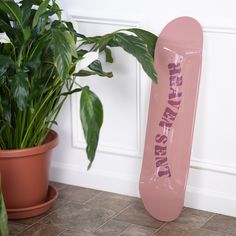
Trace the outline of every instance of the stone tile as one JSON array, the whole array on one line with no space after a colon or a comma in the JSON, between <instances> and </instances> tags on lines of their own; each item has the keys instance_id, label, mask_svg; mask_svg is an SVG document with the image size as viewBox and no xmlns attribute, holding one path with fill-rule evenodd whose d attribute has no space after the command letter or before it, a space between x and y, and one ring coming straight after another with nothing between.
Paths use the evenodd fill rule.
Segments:
<instances>
[{"instance_id":1,"label":"stone tile","mask_svg":"<svg viewBox=\"0 0 236 236\"><path fill-rule=\"evenodd\" d=\"M56 210L69 203L69 201L62 199L57 199L53 204L52 208L51 208L46 212L38 216L33 217L25 219L15 220L13 221L19 224L27 225L29 226L38 222Z\"/></svg>"},{"instance_id":2,"label":"stone tile","mask_svg":"<svg viewBox=\"0 0 236 236\"><path fill-rule=\"evenodd\" d=\"M156 230L156 229L148 227L146 227L138 225L132 225L130 226L119 235L122 236L149 236L155 232Z\"/></svg>"},{"instance_id":3,"label":"stone tile","mask_svg":"<svg viewBox=\"0 0 236 236\"><path fill-rule=\"evenodd\" d=\"M74 201L76 202L83 203L87 201L97 195L101 191L85 188L84 188L76 186L68 186L59 190L59 198L62 199L70 201Z\"/></svg>"},{"instance_id":4,"label":"stone tile","mask_svg":"<svg viewBox=\"0 0 236 236\"><path fill-rule=\"evenodd\" d=\"M164 223L155 219L144 209L143 205L138 203L139 204L133 204L126 209L118 215L115 219L133 224L155 228L159 228Z\"/></svg>"},{"instance_id":5,"label":"stone tile","mask_svg":"<svg viewBox=\"0 0 236 236\"><path fill-rule=\"evenodd\" d=\"M211 230L223 233L227 233L232 235L236 235L236 218L234 217L227 216L221 215L216 215L210 219L202 228Z\"/></svg>"},{"instance_id":6,"label":"stone tile","mask_svg":"<svg viewBox=\"0 0 236 236\"><path fill-rule=\"evenodd\" d=\"M91 200L87 202L86 203L87 206L92 207L101 207L112 210L118 212L119 212L128 206L132 202L132 198L130 197L118 194L111 193L105 192L101 192L103 193L99 194Z\"/></svg>"},{"instance_id":7,"label":"stone tile","mask_svg":"<svg viewBox=\"0 0 236 236\"><path fill-rule=\"evenodd\" d=\"M130 224L125 222L114 220L110 220L103 226L96 231L95 232L96 235L106 236L117 235L126 229Z\"/></svg>"},{"instance_id":8,"label":"stone tile","mask_svg":"<svg viewBox=\"0 0 236 236\"><path fill-rule=\"evenodd\" d=\"M51 208L52 209L49 209L48 213L50 213L56 210L57 210L61 207L62 207L67 204L71 202L67 200L62 198L60 198L56 199L56 200L53 204Z\"/></svg>"},{"instance_id":9,"label":"stone tile","mask_svg":"<svg viewBox=\"0 0 236 236\"><path fill-rule=\"evenodd\" d=\"M211 231L204 229L189 229L188 227L184 228L183 225L178 225L178 223L174 224L168 224L162 228L161 227L160 231L156 232L155 235L160 236L226 236L226 234L216 233L218 232Z\"/></svg>"},{"instance_id":10,"label":"stone tile","mask_svg":"<svg viewBox=\"0 0 236 236\"><path fill-rule=\"evenodd\" d=\"M207 212L193 209L189 208L185 208L187 209L184 209L178 218L170 224L173 224L178 223L178 227L179 227L183 226L184 230L186 228L190 229L195 228L199 228L206 223L208 219L214 215L214 213Z\"/></svg>"},{"instance_id":11,"label":"stone tile","mask_svg":"<svg viewBox=\"0 0 236 236\"><path fill-rule=\"evenodd\" d=\"M215 213L210 212L206 211L200 210L189 208L183 208L183 212L182 214L186 216L192 216L192 215L204 217L208 218L212 217Z\"/></svg>"},{"instance_id":12,"label":"stone tile","mask_svg":"<svg viewBox=\"0 0 236 236\"><path fill-rule=\"evenodd\" d=\"M14 220L14 222L20 224L29 226L38 222L45 217L49 215L49 211L47 212L42 214L38 216L33 217L25 219Z\"/></svg>"},{"instance_id":13,"label":"stone tile","mask_svg":"<svg viewBox=\"0 0 236 236\"><path fill-rule=\"evenodd\" d=\"M40 223L37 223L35 224L23 232L17 235L18 236L56 236L60 234L60 233L64 231L64 229L57 226L52 225L48 225Z\"/></svg>"},{"instance_id":14,"label":"stone tile","mask_svg":"<svg viewBox=\"0 0 236 236\"><path fill-rule=\"evenodd\" d=\"M51 214L47 217L42 220L43 223L49 224L61 227L69 230L81 232L94 232L98 227L102 225L112 217L115 213L115 212L108 209L102 208L94 208L82 207L82 205L78 203L72 202L71 202Z\"/></svg>"},{"instance_id":15,"label":"stone tile","mask_svg":"<svg viewBox=\"0 0 236 236\"><path fill-rule=\"evenodd\" d=\"M81 232L77 232L69 230L64 231L62 234L58 235L60 236L98 236L92 233Z\"/></svg>"},{"instance_id":16,"label":"stone tile","mask_svg":"<svg viewBox=\"0 0 236 236\"><path fill-rule=\"evenodd\" d=\"M19 234L21 232L27 228L27 227L26 225L18 224L13 222L9 222L8 225L9 235L12 236Z\"/></svg>"},{"instance_id":17,"label":"stone tile","mask_svg":"<svg viewBox=\"0 0 236 236\"><path fill-rule=\"evenodd\" d=\"M51 185L58 190L59 190L68 186L69 185L57 182L51 181L48 183Z\"/></svg>"}]
</instances>

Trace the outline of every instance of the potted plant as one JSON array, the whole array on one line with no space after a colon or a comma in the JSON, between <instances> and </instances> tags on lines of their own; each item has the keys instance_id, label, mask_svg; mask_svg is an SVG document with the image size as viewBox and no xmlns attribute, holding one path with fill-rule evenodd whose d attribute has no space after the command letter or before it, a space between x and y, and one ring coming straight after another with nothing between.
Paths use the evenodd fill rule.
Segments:
<instances>
[{"instance_id":1,"label":"potted plant","mask_svg":"<svg viewBox=\"0 0 236 236\"><path fill-rule=\"evenodd\" d=\"M9 235L8 234L7 219L7 215L6 211L3 197L1 187L1 174L0 177L0 235L5 236Z\"/></svg>"},{"instance_id":2,"label":"potted plant","mask_svg":"<svg viewBox=\"0 0 236 236\"><path fill-rule=\"evenodd\" d=\"M156 73L153 65L154 49L157 38L154 34L137 28L119 30L102 36L88 37L77 32L71 23L61 19L61 10L54 0L23 0L19 2L10 0L0 0L0 139L0 170L2 174L2 183L5 202L8 209L23 209L44 203L48 190L48 176L50 160L50 151L57 143L57 134L50 129L56 123L56 119L66 99L73 93L81 93L80 104L80 117L87 146L86 150L90 168L94 159L99 137L99 133L103 122L103 111L101 102L94 92L87 86L82 87L79 83L78 77L83 76L97 75L105 77L113 77L112 72L105 72L99 59L99 54L105 54L107 64L113 62L111 48L120 47L138 59L145 72L152 80L156 81Z\"/></svg>"}]
</instances>

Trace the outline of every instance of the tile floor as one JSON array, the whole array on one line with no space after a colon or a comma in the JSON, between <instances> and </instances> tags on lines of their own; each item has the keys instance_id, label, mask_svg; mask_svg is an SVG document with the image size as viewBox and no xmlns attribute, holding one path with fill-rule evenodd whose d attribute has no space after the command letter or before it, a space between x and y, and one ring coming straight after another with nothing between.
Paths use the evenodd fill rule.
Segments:
<instances>
[{"instance_id":1,"label":"tile floor","mask_svg":"<svg viewBox=\"0 0 236 236\"><path fill-rule=\"evenodd\" d=\"M60 196L52 208L46 214L36 217L30 219L13 221L9 222L10 236L118 236L116 235L125 236L188 236L229 236L236 235L236 218L216 214L208 212L185 208L180 216L176 221L169 223L164 223L156 220L149 215L145 210L140 200L141 199L110 193L56 183L51 183L58 189Z\"/></svg>"}]
</instances>

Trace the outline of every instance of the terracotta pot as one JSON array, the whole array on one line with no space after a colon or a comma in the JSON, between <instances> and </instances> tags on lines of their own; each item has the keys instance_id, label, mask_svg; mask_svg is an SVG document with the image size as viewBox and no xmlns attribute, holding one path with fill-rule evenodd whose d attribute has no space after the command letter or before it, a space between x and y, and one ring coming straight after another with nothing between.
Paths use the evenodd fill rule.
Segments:
<instances>
[{"instance_id":1,"label":"terracotta pot","mask_svg":"<svg viewBox=\"0 0 236 236\"><path fill-rule=\"evenodd\" d=\"M14 150L0 150L0 171L2 175L2 186L3 192L6 208L11 209L25 208L35 206L44 203L47 196L48 188L48 183L49 173L51 158L51 151L58 143L58 137L57 133L51 130L48 134L45 140L44 144L37 147Z\"/></svg>"}]
</instances>

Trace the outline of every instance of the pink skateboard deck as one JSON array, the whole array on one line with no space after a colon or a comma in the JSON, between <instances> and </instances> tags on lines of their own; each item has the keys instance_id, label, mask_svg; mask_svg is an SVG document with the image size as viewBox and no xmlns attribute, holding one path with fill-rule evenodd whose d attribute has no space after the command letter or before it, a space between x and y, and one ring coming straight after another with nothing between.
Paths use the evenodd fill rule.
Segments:
<instances>
[{"instance_id":1,"label":"pink skateboard deck","mask_svg":"<svg viewBox=\"0 0 236 236\"><path fill-rule=\"evenodd\" d=\"M171 221L176 219L181 212L183 206L189 168L194 124L200 75L203 38L203 34L200 24L192 18L188 17L180 17L170 22L162 31L157 42L155 53L155 67L158 74L158 84L152 84L145 144L143 161L140 179L140 194L146 210L155 218L162 221Z\"/></svg>"}]
</instances>

